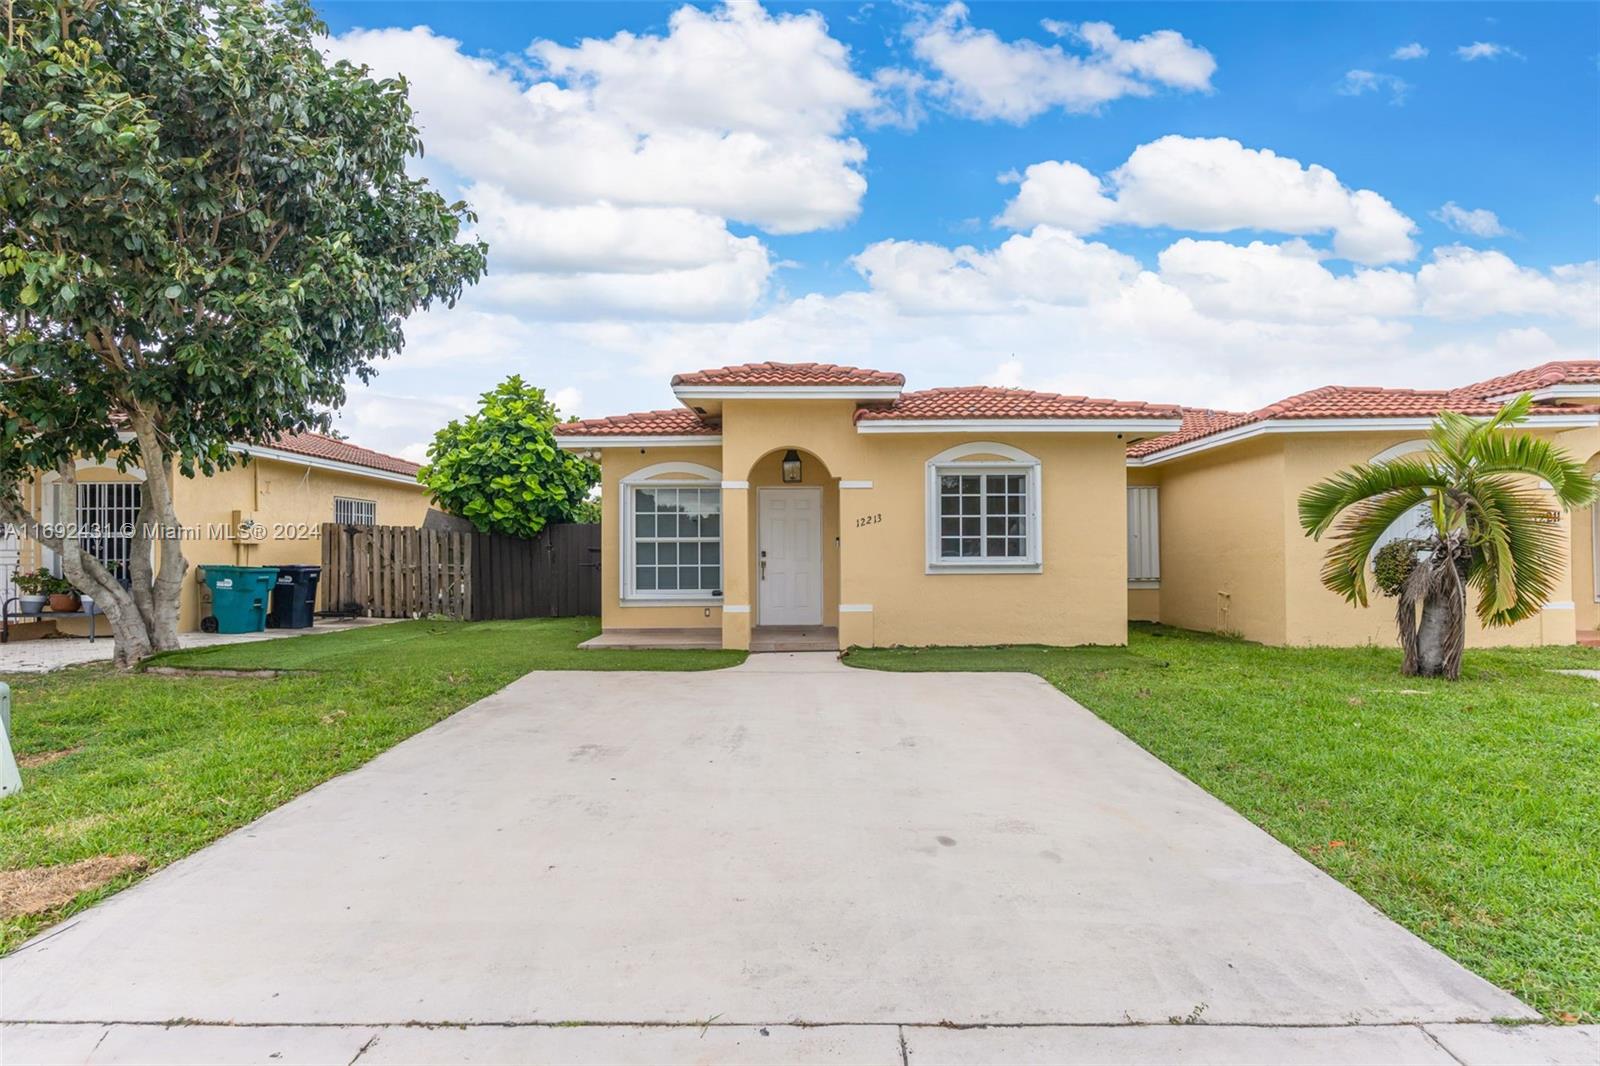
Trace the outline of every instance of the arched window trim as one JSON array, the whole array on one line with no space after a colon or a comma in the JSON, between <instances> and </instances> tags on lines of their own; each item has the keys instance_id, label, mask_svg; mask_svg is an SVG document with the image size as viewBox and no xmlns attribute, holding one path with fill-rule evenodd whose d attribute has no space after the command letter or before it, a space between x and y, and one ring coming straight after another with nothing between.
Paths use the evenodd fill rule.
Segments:
<instances>
[{"instance_id":1,"label":"arched window trim","mask_svg":"<svg viewBox=\"0 0 1600 1066\"><path fill-rule=\"evenodd\" d=\"M1038 573L1042 571L1042 465L1038 457L1013 446L994 442L978 441L959 444L935 455L925 462L925 573L932 574ZM965 556L947 556L942 553L941 506L941 476L964 474L1017 474L1024 476L1025 492L1024 524L1025 554L1013 557ZM987 530L980 530L980 540L987 545Z\"/></svg>"},{"instance_id":2,"label":"arched window trim","mask_svg":"<svg viewBox=\"0 0 1600 1066\"><path fill-rule=\"evenodd\" d=\"M619 480L620 498L617 502L619 552L622 564L619 570L619 604L625 607L654 606L721 606L721 588L712 593L705 590L660 590L636 588L638 555L635 489L643 486L668 487L716 488L719 494L718 556L725 584L727 560L722 556L723 530L720 520L721 471L701 464L671 460L651 465L625 475Z\"/></svg>"}]
</instances>

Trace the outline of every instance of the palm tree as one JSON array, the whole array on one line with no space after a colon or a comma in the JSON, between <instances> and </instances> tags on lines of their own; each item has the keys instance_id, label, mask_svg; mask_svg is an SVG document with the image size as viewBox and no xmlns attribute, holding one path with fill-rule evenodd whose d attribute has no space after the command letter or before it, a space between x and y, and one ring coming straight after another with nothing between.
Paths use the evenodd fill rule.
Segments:
<instances>
[{"instance_id":1,"label":"palm tree","mask_svg":"<svg viewBox=\"0 0 1600 1066\"><path fill-rule=\"evenodd\" d=\"M1333 528L1335 537L1321 574L1324 585L1354 604L1368 604L1367 571L1375 546L1393 524L1424 504L1429 512L1413 564L1398 590L1397 620L1404 657L1403 674L1458 679L1465 638L1468 587L1477 592L1477 615L1487 626L1509 626L1542 610L1567 559L1567 543L1549 497L1568 511L1595 498L1595 487L1578 463L1547 441L1511 429L1526 419L1533 399L1525 393L1488 418L1473 418L1452 412L1441 412L1430 430L1428 451L1379 463L1357 465L1305 490L1299 498L1299 516L1307 535L1317 539Z\"/></svg>"}]
</instances>

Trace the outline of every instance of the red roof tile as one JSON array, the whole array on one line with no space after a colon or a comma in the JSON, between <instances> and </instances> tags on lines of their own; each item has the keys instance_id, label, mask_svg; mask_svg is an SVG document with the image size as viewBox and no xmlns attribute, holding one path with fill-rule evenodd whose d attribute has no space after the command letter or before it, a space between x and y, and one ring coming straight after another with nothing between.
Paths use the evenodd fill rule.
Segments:
<instances>
[{"instance_id":1,"label":"red roof tile","mask_svg":"<svg viewBox=\"0 0 1600 1066\"><path fill-rule=\"evenodd\" d=\"M555 437L651 436L716 435L721 431L717 425L704 421L694 412L685 408L641 412L562 423L554 428Z\"/></svg>"},{"instance_id":2,"label":"red roof tile","mask_svg":"<svg viewBox=\"0 0 1600 1066\"><path fill-rule=\"evenodd\" d=\"M1185 407L1182 411L1182 428L1176 432L1135 442L1126 449L1129 456L1136 458L1255 421L1255 416L1249 413Z\"/></svg>"},{"instance_id":3,"label":"red roof tile","mask_svg":"<svg viewBox=\"0 0 1600 1066\"><path fill-rule=\"evenodd\" d=\"M282 451L394 473L415 476L420 468L417 463L320 434L308 433L282 435L268 446Z\"/></svg>"},{"instance_id":4,"label":"red roof tile","mask_svg":"<svg viewBox=\"0 0 1600 1066\"><path fill-rule=\"evenodd\" d=\"M834 364L761 362L736 365L675 375L671 380L672 387L683 385L760 387L764 386L817 387L858 385L875 386L903 386L906 378L901 374Z\"/></svg>"},{"instance_id":5,"label":"red roof tile","mask_svg":"<svg viewBox=\"0 0 1600 1066\"><path fill-rule=\"evenodd\" d=\"M1600 362L1573 361L1546 364L1457 389L1421 390L1330 385L1300 393L1248 413L1184 409L1184 427L1177 432L1130 445L1128 455L1137 459L1241 426L1269 420L1432 417L1445 410L1478 417L1491 415L1502 406L1487 397L1513 394L1555 384L1600 382ZM1544 403L1531 408L1534 415L1600 413L1600 406Z\"/></svg>"},{"instance_id":6,"label":"red roof tile","mask_svg":"<svg viewBox=\"0 0 1600 1066\"><path fill-rule=\"evenodd\" d=\"M1559 384L1583 384L1600 383L1600 361L1555 361L1466 386L1456 391L1467 395L1484 397L1501 396L1540 389Z\"/></svg>"},{"instance_id":7,"label":"red roof tile","mask_svg":"<svg viewBox=\"0 0 1600 1066\"><path fill-rule=\"evenodd\" d=\"M856 412L856 421L907 419L1085 419L1178 418L1180 411L1176 406L1093 398L991 386L967 386L924 390L903 394L893 404L863 407Z\"/></svg>"}]
</instances>

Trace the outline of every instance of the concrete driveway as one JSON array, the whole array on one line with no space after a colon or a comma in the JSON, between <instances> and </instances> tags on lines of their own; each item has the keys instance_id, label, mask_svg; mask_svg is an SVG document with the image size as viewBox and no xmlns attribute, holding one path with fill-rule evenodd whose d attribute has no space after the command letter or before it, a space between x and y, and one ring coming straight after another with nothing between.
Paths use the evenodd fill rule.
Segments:
<instances>
[{"instance_id":1,"label":"concrete driveway","mask_svg":"<svg viewBox=\"0 0 1600 1066\"><path fill-rule=\"evenodd\" d=\"M1483 1026L1492 1019L1536 1017L1527 1007L1436 952L1039 679L1019 674L894 674L846 669L827 655L769 656L714 673L536 673L54 930L0 962L0 1013L7 1060L334 1061L950 1061L1090 1059L1494 1062L1548 1034L1590 1058L1592 1033Z\"/></svg>"}]
</instances>

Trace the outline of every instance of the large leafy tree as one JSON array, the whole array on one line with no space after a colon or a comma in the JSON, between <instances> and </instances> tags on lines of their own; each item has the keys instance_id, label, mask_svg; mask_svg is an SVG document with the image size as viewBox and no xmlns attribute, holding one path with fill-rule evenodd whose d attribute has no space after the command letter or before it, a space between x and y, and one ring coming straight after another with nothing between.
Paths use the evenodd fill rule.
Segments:
<instances>
[{"instance_id":1,"label":"large leafy tree","mask_svg":"<svg viewBox=\"0 0 1600 1066\"><path fill-rule=\"evenodd\" d=\"M1549 442L1514 429L1526 419L1533 400L1525 393L1488 419L1477 419L1449 412L1440 415L1430 431L1428 450L1376 464L1357 465L1307 489L1299 498L1300 521L1309 536L1319 538L1332 529L1334 537L1322 574L1324 585L1356 604L1368 604L1367 571L1377 543L1392 526L1410 513L1424 507L1429 518L1413 542L1397 587L1397 618L1406 674L1458 678L1464 649L1469 588L1476 594L1476 614L1486 626L1509 626L1541 611L1567 561L1567 542L1554 515L1591 502L1596 488L1578 463Z\"/></svg>"},{"instance_id":2,"label":"large leafy tree","mask_svg":"<svg viewBox=\"0 0 1600 1066\"><path fill-rule=\"evenodd\" d=\"M229 442L256 443L316 425L343 401L347 376L367 382L377 361L401 348L404 317L439 300L450 304L484 269L486 248L460 239L471 213L406 173L406 161L422 149L402 80L375 80L346 62L329 63L316 47L323 29L305 0L6 0L0 75L0 516L59 553L66 575L103 607L113 626L120 664L175 645L179 593L186 568L172 478L207 473L237 461ZM78 543L74 462L79 457L143 469L144 487L127 588ZM44 472L60 472L62 510L48 528L25 506L22 485Z\"/></svg>"},{"instance_id":3,"label":"large leafy tree","mask_svg":"<svg viewBox=\"0 0 1600 1066\"><path fill-rule=\"evenodd\" d=\"M428 450L429 462L418 475L444 509L471 521L478 530L531 538L550 522L592 521L598 516L588 494L601 476L597 464L558 448L552 435L561 415L542 390L513 375L494 389L481 395L480 410L463 420L454 420L438 432Z\"/></svg>"}]
</instances>

